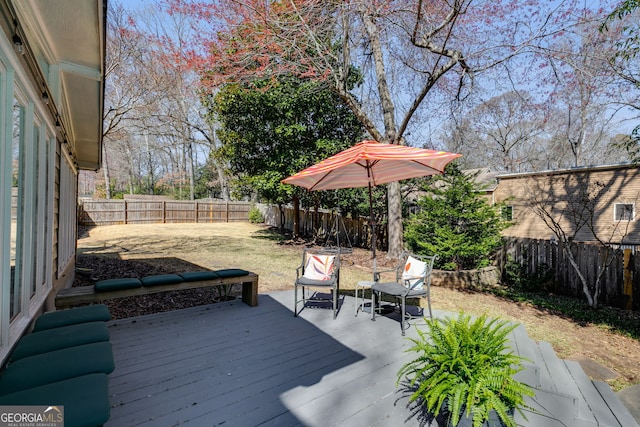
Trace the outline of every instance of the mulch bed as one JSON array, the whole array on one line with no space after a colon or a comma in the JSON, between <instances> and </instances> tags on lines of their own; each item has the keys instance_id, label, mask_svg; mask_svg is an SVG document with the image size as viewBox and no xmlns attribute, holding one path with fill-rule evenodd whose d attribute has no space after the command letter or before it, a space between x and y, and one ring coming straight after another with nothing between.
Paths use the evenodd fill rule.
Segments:
<instances>
[{"instance_id":1,"label":"mulch bed","mask_svg":"<svg viewBox=\"0 0 640 427\"><path fill-rule=\"evenodd\" d=\"M114 320L192 307L202 305L213 304L229 298L220 293L225 291L223 287L212 287L163 292L154 294L119 298L105 301ZM86 286L94 284L98 280L125 277L141 278L145 276L176 273L176 269L170 266L161 266L150 263L89 255L78 255L77 262L77 268L90 270L92 275L82 274L76 274L73 286ZM234 286L231 292L231 297L239 297L242 290L240 286Z\"/></svg>"}]
</instances>

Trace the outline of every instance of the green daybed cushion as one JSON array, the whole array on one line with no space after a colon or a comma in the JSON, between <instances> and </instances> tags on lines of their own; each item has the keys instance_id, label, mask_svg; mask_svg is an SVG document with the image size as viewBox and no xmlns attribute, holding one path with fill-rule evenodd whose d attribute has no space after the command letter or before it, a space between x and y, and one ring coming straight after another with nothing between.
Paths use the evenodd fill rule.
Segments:
<instances>
[{"instance_id":1,"label":"green daybed cushion","mask_svg":"<svg viewBox=\"0 0 640 427\"><path fill-rule=\"evenodd\" d=\"M109 374L115 369L112 348L110 342L97 342L53 351L23 358L9 364L0 378L0 396L11 393L71 378L93 373L100 373Z\"/></svg>"},{"instance_id":2,"label":"green daybed cushion","mask_svg":"<svg viewBox=\"0 0 640 427\"><path fill-rule=\"evenodd\" d=\"M105 322L101 321L83 323L45 330L29 334L24 336L19 340L10 357L9 361L16 361L20 359L34 355L95 342L109 341L110 337L108 329Z\"/></svg>"},{"instance_id":3,"label":"green daybed cushion","mask_svg":"<svg viewBox=\"0 0 640 427\"><path fill-rule=\"evenodd\" d=\"M180 275L174 274L166 274L160 275L148 276L141 278L142 285L147 287L164 285L168 285L180 283L184 281Z\"/></svg>"},{"instance_id":4,"label":"green daybed cushion","mask_svg":"<svg viewBox=\"0 0 640 427\"><path fill-rule=\"evenodd\" d=\"M106 305L102 304L95 304L81 307L44 313L37 318L34 327L33 332L74 324L98 321L107 321L111 320L111 315Z\"/></svg>"},{"instance_id":5,"label":"green daybed cushion","mask_svg":"<svg viewBox=\"0 0 640 427\"><path fill-rule=\"evenodd\" d=\"M110 408L108 382L107 374L89 374L17 392L0 397L0 405L25 405L64 406L64 427L99 426L105 424L110 416Z\"/></svg>"},{"instance_id":6,"label":"green daybed cushion","mask_svg":"<svg viewBox=\"0 0 640 427\"><path fill-rule=\"evenodd\" d=\"M220 277L215 272L211 271L200 271L198 272L187 272L178 274L183 278L183 280L186 282L202 281L219 279Z\"/></svg>"},{"instance_id":7,"label":"green daybed cushion","mask_svg":"<svg viewBox=\"0 0 640 427\"><path fill-rule=\"evenodd\" d=\"M241 269L224 269L220 270L215 270L214 273L215 273L221 278L225 278L238 277L245 276L249 274L249 271L248 271Z\"/></svg>"},{"instance_id":8,"label":"green daybed cushion","mask_svg":"<svg viewBox=\"0 0 640 427\"><path fill-rule=\"evenodd\" d=\"M104 292L121 290L128 289L137 288L143 286L140 280L136 278L120 278L118 279L109 279L97 281L94 286L96 292Z\"/></svg>"}]
</instances>

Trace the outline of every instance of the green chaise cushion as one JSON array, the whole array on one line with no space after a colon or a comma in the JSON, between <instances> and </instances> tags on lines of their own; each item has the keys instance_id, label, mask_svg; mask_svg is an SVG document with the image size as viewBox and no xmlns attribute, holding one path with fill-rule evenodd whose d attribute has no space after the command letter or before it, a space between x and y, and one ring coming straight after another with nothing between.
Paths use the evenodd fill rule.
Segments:
<instances>
[{"instance_id":1,"label":"green chaise cushion","mask_svg":"<svg viewBox=\"0 0 640 427\"><path fill-rule=\"evenodd\" d=\"M109 341L110 337L106 323L102 321L91 322L83 323L45 330L26 335L19 340L10 357L10 361L16 361L20 359L38 354L95 342Z\"/></svg>"},{"instance_id":2,"label":"green chaise cushion","mask_svg":"<svg viewBox=\"0 0 640 427\"><path fill-rule=\"evenodd\" d=\"M215 270L214 273L215 273L221 278L225 278L238 277L245 276L249 274L249 271L248 271L241 269L224 269L220 270Z\"/></svg>"},{"instance_id":3,"label":"green chaise cushion","mask_svg":"<svg viewBox=\"0 0 640 427\"><path fill-rule=\"evenodd\" d=\"M110 410L108 378L105 373L85 375L17 392L0 397L0 405L29 405L64 406L64 427L99 426L105 424L110 416Z\"/></svg>"},{"instance_id":4,"label":"green chaise cushion","mask_svg":"<svg viewBox=\"0 0 640 427\"><path fill-rule=\"evenodd\" d=\"M97 342L53 351L23 358L9 364L0 378L0 396L11 393L71 378L93 373L100 373L109 374L115 369L111 344L107 342Z\"/></svg>"},{"instance_id":5,"label":"green chaise cushion","mask_svg":"<svg viewBox=\"0 0 640 427\"><path fill-rule=\"evenodd\" d=\"M94 286L96 292L104 292L121 290L128 289L137 288L143 286L140 280L136 278L120 278L118 279L109 279L97 281Z\"/></svg>"},{"instance_id":6,"label":"green chaise cushion","mask_svg":"<svg viewBox=\"0 0 640 427\"><path fill-rule=\"evenodd\" d=\"M202 281L219 279L220 278L215 272L211 271L200 271L198 272L187 272L179 274L185 282Z\"/></svg>"},{"instance_id":7,"label":"green chaise cushion","mask_svg":"<svg viewBox=\"0 0 640 427\"><path fill-rule=\"evenodd\" d=\"M142 284L147 287L164 285L168 285L180 283L184 281L182 277L176 274L166 274L162 275L158 275L143 277L141 280Z\"/></svg>"},{"instance_id":8,"label":"green chaise cushion","mask_svg":"<svg viewBox=\"0 0 640 427\"><path fill-rule=\"evenodd\" d=\"M81 307L44 313L37 318L34 327L33 332L74 324L98 321L107 321L111 320L111 315L106 305L102 304L95 304Z\"/></svg>"}]
</instances>

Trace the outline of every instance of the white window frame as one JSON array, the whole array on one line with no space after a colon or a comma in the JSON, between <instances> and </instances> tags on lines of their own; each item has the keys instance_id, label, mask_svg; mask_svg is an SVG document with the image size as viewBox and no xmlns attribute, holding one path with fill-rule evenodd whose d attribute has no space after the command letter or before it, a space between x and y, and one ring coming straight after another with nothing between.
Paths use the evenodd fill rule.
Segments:
<instances>
[{"instance_id":1,"label":"white window frame","mask_svg":"<svg viewBox=\"0 0 640 427\"><path fill-rule=\"evenodd\" d=\"M42 309L44 303L52 288L54 279L53 264L53 254L55 184L56 140L53 119L48 108L42 101L40 91L32 86L30 77L13 50L12 44L0 36L0 141L0 195L0 365L5 360L14 344L25 332L34 318ZM22 166L20 188L22 210L22 223L16 237L16 276L21 282L19 298L20 306L12 320L10 316L11 270L11 225L13 113L14 98L23 106L20 159ZM18 262L19 257L25 262Z\"/></svg>"},{"instance_id":2,"label":"white window frame","mask_svg":"<svg viewBox=\"0 0 640 427\"><path fill-rule=\"evenodd\" d=\"M77 220L76 215L76 203L75 199L77 183L76 172L66 151L63 148L64 155L60 157L60 179L59 202L58 225L58 274L62 275L69 263L74 261L75 257L77 229L76 224Z\"/></svg>"},{"instance_id":3,"label":"white window frame","mask_svg":"<svg viewBox=\"0 0 640 427\"><path fill-rule=\"evenodd\" d=\"M614 203L613 210L613 218L614 222L633 221L635 221L636 214L635 209L635 203L624 203L618 202L620 203ZM631 218L618 218L618 206L631 206ZM626 213L628 209L626 209L622 212Z\"/></svg>"}]
</instances>

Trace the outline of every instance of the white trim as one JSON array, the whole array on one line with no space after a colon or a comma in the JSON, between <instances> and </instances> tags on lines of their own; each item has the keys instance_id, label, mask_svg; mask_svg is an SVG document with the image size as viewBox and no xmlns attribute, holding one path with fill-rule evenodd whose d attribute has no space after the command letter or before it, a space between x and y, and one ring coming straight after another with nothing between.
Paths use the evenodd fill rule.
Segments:
<instances>
[{"instance_id":1,"label":"white trim","mask_svg":"<svg viewBox=\"0 0 640 427\"><path fill-rule=\"evenodd\" d=\"M635 204L634 202L631 203L617 202L613 204L613 221L616 222L631 221L635 221L636 217ZM632 215L630 219L622 218L617 218L617 206L619 205L631 205L632 209Z\"/></svg>"},{"instance_id":2,"label":"white trim","mask_svg":"<svg viewBox=\"0 0 640 427\"><path fill-rule=\"evenodd\" d=\"M67 161L63 161L61 157L60 166L59 210L58 231L58 274L61 275L65 270L70 262L73 262L75 258L76 236L76 230L75 225L76 221L75 184L77 182L75 178L75 168Z\"/></svg>"},{"instance_id":3,"label":"white trim","mask_svg":"<svg viewBox=\"0 0 640 427\"><path fill-rule=\"evenodd\" d=\"M6 141L11 141L12 130L7 118L11 116L13 101L13 71L5 68L3 58L0 56L0 132L2 136L0 140L4 141L0 146L0 158L2 162L0 166L0 234L1 238L0 245L0 356L4 358L3 354L7 351L10 343L10 323L9 319L11 270L10 265L11 239L11 198L12 188L11 184L12 178L12 144Z\"/></svg>"},{"instance_id":4,"label":"white trim","mask_svg":"<svg viewBox=\"0 0 640 427\"><path fill-rule=\"evenodd\" d=\"M35 280L32 261L34 256L33 246L34 234L34 226L35 204L37 189L37 184L35 181L37 155L35 146L33 125L35 119L33 102L27 102L25 109L24 118L23 122L24 128L21 133L21 142L23 146L21 149L21 155L24 159L21 163L24 165L23 182L18 184L23 195L22 206L22 219L21 236L22 240L21 255L21 286L22 296L21 311L22 315L29 315L29 308L31 297L31 293L32 285ZM16 254L16 261L19 255Z\"/></svg>"}]
</instances>

